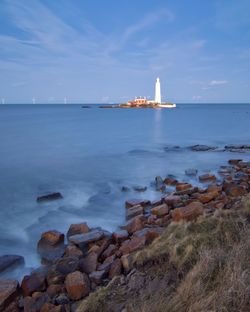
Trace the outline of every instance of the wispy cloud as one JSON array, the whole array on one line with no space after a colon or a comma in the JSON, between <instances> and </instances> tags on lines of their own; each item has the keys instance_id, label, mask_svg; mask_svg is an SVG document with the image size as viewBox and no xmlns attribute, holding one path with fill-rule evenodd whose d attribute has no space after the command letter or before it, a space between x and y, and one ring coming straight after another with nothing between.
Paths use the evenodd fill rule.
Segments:
<instances>
[{"instance_id":1,"label":"wispy cloud","mask_svg":"<svg viewBox=\"0 0 250 312\"><path fill-rule=\"evenodd\" d=\"M211 86L215 86L228 84L228 81L226 80L214 80L210 81L208 85Z\"/></svg>"}]
</instances>

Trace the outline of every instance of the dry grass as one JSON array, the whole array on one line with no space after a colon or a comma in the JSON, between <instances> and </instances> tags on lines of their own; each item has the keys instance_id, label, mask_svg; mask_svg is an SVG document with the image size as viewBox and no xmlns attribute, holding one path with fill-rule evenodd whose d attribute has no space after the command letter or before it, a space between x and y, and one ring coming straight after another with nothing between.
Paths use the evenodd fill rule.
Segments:
<instances>
[{"instance_id":1,"label":"dry grass","mask_svg":"<svg viewBox=\"0 0 250 312\"><path fill-rule=\"evenodd\" d=\"M155 275L168 282L162 283L160 288L149 295L129 293L128 287L123 289L114 283L87 298L79 308L77 312L110 311L105 304L112 299L114 306L123 299L127 308L127 312L243 312L250 311L250 229L249 225L250 207L250 195L243 200L242 209L236 211L232 210L218 212L214 217L202 218L195 223L181 224L172 224L168 226L164 234L143 250L134 255L134 264L138 269L149 273L148 269L153 267ZM174 268L175 272L174 279L169 284L169 277ZM151 283L149 278L146 283ZM149 286L145 284L145 289Z\"/></svg>"}]
</instances>

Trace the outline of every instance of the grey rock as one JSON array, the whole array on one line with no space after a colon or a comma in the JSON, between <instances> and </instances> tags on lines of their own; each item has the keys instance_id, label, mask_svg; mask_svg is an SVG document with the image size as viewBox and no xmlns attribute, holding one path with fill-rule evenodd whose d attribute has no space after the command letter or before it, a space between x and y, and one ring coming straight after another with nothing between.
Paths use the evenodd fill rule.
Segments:
<instances>
[{"instance_id":1,"label":"grey rock","mask_svg":"<svg viewBox=\"0 0 250 312\"><path fill-rule=\"evenodd\" d=\"M61 199L63 198L62 194L59 192L55 192L53 193L47 194L40 196L37 197L37 202L51 201Z\"/></svg>"},{"instance_id":2,"label":"grey rock","mask_svg":"<svg viewBox=\"0 0 250 312\"><path fill-rule=\"evenodd\" d=\"M200 144L192 146L189 148L193 151L211 151L216 149L217 147L210 146L204 145L198 145Z\"/></svg>"},{"instance_id":3,"label":"grey rock","mask_svg":"<svg viewBox=\"0 0 250 312\"><path fill-rule=\"evenodd\" d=\"M74 235L69 237L69 242L70 242L76 245L82 244L86 244L88 243L97 241L101 239L105 236L105 232L102 230L98 229L94 229L87 233Z\"/></svg>"},{"instance_id":4,"label":"grey rock","mask_svg":"<svg viewBox=\"0 0 250 312\"><path fill-rule=\"evenodd\" d=\"M16 255L2 255L4 256L0 256L0 273L6 270L11 268L12 269L18 266L20 266L24 265L24 258L22 256Z\"/></svg>"}]
</instances>

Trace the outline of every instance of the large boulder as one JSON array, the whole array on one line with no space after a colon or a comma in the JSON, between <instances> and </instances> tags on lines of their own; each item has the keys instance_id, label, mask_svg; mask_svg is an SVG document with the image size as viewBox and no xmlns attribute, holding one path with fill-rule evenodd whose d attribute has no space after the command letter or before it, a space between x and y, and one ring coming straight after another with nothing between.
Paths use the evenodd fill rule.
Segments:
<instances>
[{"instance_id":1,"label":"large boulder","mask_svg":"<svg viewBox=\"0 0 250 312\"><path fill-rule=\"evenodd\" d=\"M117 250L117 246L114 244L110 244L101 255L102 259L105 259L113 255Z\"/></svg>"},{"instance_id":2,"label":"large boulder","mask_svg":"<svg viewBox=\"0 0 250 312\"><path fill-rule=\"evenodd\" d=\"M64 234L59 232L55 230L51 230L51 231L44 232L41 236L41 238L38 243L37 246L38 253L39 253L41 257L44 262L49 263L53 262L58 259L63 255L65 250L64 239Z\"/></svg>"},{"instance_id":3,"label":"large boulder","mask_svg":"<svg viewBox=\"0 0 250 312\"><path fill-rule=\"evenodd\" d=\"M215 182L217 179L215 175L211 174L204 174L200 176L199 177L199 181L202 182Z\"/></svg>"},{"instance_id":4,"label":"large boulder","mask_svg":"<svg viewBox=\"0 0 250 312\"><path fill-rule=\"evenodd\" d=\"M24 276L24 277L21 284L22 292L24 296L29 296L38 291L43 291L45 288L45 279L44 275L34 272L36 273L32 273L29 275Z\"/></svg>"},{"instance_id":5,"label":"large boulder","mask_svg":"<svg viewBox=\"0 0 250 312\"><path fill-rule=\"evenodd\" d=\"M148 244L152 243L153 240L158 237L164 232L164 228L160 227L149 227L147 228L143 228L142 230L138 231L133 234L133 237L145 237L145 243Z\"/></svg>"},{"instance_id":6,"label":"large boulder","mask_svg":"<svg viewBox=\"0 0 250 312\"><path fill-rule=\"evenodd\" d=\"M176 191L183 191L188 190L192 188L192 185L188 183L177 183L176 186Z\"/></svg>"},{"instance_id":7,"label":"large boulder","mask_svg":"<svg viewBox=\"0 0 250 312\"><path fill-rule=\"evenodd\" d=\"M65 249L65 254L66 256L70 256L79 258L83 256L83 253L81 249L74 245L68 245Z\"/></svg>"},{"instance_id":8,"label":"large boulder","mask_svg":"<svg viewBox=\"0 0 250 312\"><path fill-rule=\"evenodd\" d=\"M114 232L112 235L112 237L116 244L117 242L118 244L124 241L128 238L129 234L128 234L127 230L121 230Z\"/></svg>"},{"instance_id":9,"label":"large boulder","mask_svg":"<svg viewBox=\"0 0 250 312\"><path fill-rule=\"evenodd\" d=\"M165 197L163 198L165 199L163 199L166 204L172 208L175 208L176 206L181 204L182 202L181 196L175 195L169 195Z\"/></svg>"},{"instance_id":10,"label":"large boulder","mask_svg":"<svg viewBox=\"0 0 250 312\"><path fill-rule=\"evenodd\" d=\"M132 253L132 252L140 249L144 247L146 243L146 237L144 236L135 236L137 237L132 237L132 239L127 241L123 242L120 248L120 252L121 251L123 255L126 254Z\"/></svg>"},{"instance_id":11,"label":"large boulder","mask_svg":"<svg viewBox=\"0 0 250 312\"><path fill-rule=\"evenodd\" d=\"M211 192L203 193L198 195L197 198L200 202L204 204L209 202L213 200L214 199L219 196L219 193L216 191L209 191Z\"/></svg>"},{"instance_id":12,"label":"large boulder","mask_svg":"<svg viewBox=\"0 0 250 312\"><path fill-rule=\"evenodd\" d=\"M160 205L155 207L151 209L151 212L152 214L157 216L158 217L162 217L168 214L169 212L169 208L167 204L162 204Z\"/></svg>"},{"instance_id":13,"label":"large boulder","mask_svg":"<svg viewBox=\"0 0 250 312\"><path fill-rule=\"evenodd\" d=\"M105 231L101 229L94 229L90 231L90 232L82 234L79 234L71 236L68 238L71 243L77 245L82 245L90 243L95 242L102 239L105 235Z\"/></svg>"},{"instance_id":14,"label":"large boulder","mask_svg":"<svg viewBox=\"0 0 250 312\"><path fill-rule=\"evenodd\" d=\"M125 231L126 229L128 233L131 234L137 231L142 229L143 227L143 222L141 217L140 216L136 216L138 217L135 217L128 222L127 223L124 227Z\"/></svg>"},{"instance_id":15,"label":"large boulder","mask_svg":"<svg viewBox=\"0 0 250 312\"><path fill-rule=\"evenodd\" d=\"M66 275L77 270L78 269L79 261L77 257L63 257L56 262L55 266L55 270L58 272L64 274L62 275Z\"/></svg>"},{"instance_id":16,"label":"large boulder","mask_svg":"<svg viewBox=\"0 0 250 312\"><path fill-rule=\"evenodd\" d=\"M17 297L18 293L18 281L14 280L0 280L0 311L4 311L5 308Z\"/></svg>"},{"instance_id":17,"label":"large boulder","mask_svg":"<svg viewBox=\"0 0 250 312\"><path fill-rule=\"evenodd\" d=\"M177 208L172 211L172 215L173 221L177 222L183 220L187 221L191 221L196 220L199 216L203 214L203 204L202 204L199 202L193 202L188 205L184 207L180 208Z\"/></svg>"},{"instance_id":18,"label":"large boulder","mask_svg":"<svg viewBox=\"0 0 250 312\"><path fill-rule=\"evenodd\" d=\"M40 196L37 197L37 202L43 202L56 200L61 199L63 198L62 194L59 192L53 192L55 193L51 193Z\"/></svg>"},{"instance_id":19,"label":"large boulder","mask_svg":"<svg viewBox=\"0 0 250 312\"><path fill-rule=\"evenodd\" d=\"M41 237L40 242L46 245L53 246L55 246L59 244L64 242L64 234L58 231L54 230L52 230L42 233Z\"/></svg>"},{"instance_id":20,"label":"large boulder","mask_svg":"<svg viewBox=\"0 0 250 312\"><path fill-rule=\"evenodd\" d=\"M88 274L96 270L98 261L98 255L94 252L90 252L88 255L79 261L79 267L82 272L84 272Z\"/></svg>"},{"instance_id":21,"label":"large boulder","mask_svg":"<svg viewBox=\"0 0 250 312\"><path fill-rule=\"evenodd\" d=\"M71 224L69 229L67 233L67 238L74 235L88 233L90 230L86 222L82 223L76 224Z\"/></svg>"},{"instance_id":22,"label":"large boulder","mask_svg":"<svg viewBox=\"0 0 250 312\"><path fill-rule=\"evenodd\" d=\"M225 187L224 185L223 187L226 193L226 195L230 196L231 197L239 197L244 195L248 192L246 190L243 186L236 184L232 183L228 185Z\"/></svg>"},{"instance_id":23,"label":"large boulder","mask_svg":"<svg viewBox=\"0 0 250 312\"><path fill-rule=\"evenodd\" d=\"M2 255L4 256L0 256L0 273L8 269L12 269L18 266L20 266L24 265L24 258L22 256L16 255Z\"/></svg>"},{"instance_id":24,"label":"large boulder","mask_svg":"<svg viewBox=\"0 0 250 312\"><path fill-rule=\"evenodd\" d=\"M51 266L50 267L48 271L46 276L46 280L48 285L58 285L64 283L65 278L65 274L62 273L57 271L56 269L56 265L55 264Z\"/></svg>"},{"instance_id":25,"label":"large boulder","mask_svg":"<svg viewBox=\"0 0 250 312\"><path fill-rule=\"evenodd\" d=\"M65 281L65 285L67 292L69 296L72 300L78 300L88 295L90 291L90 282L88 276L84 273L79 272L81 271L76 271L67 275Z\"/></svg>"},{"instance_id":26,"label":"large boulder","mask_svg":"<svg viewBox=\"0 0 250 312\"><path fill-rule=\"evenodd\" d=\"M51 300L46 292L37 292L33 294L32 297L28 296L25 297L23 301L24 308L24 312L36 312L41 311L41 310L45 303L49 302Z\"/></svg>"},{"instance_id":27,"label":"large boulder","mask_svg":"<svg viewBox=\"0 0 250 312\"><path fill-rule=\"evenodd\" d=\"M111 265L109 272L109 278L111 279L115 276L117 276L121 274L122 268L122 264L120 259L119 258L115 260L114 261Z\"/></svg>"},{"instance_id":28,"label":"large boulder","mask_svg":"<svg viewBox=\"0 0 250 312\"><path fill-rule=\"evenodd\" d=\"M126 209L126 219L128 220L136 216L141 215L143 214L144 210L142 206L141 205L138 205L131 207L128 209Z\"/></svg>"}]
</instances>

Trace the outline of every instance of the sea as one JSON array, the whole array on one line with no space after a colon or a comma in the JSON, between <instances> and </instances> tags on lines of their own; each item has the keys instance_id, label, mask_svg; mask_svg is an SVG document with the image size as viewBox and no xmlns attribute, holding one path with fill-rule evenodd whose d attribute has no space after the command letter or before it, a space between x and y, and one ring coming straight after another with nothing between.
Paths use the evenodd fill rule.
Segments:
<instances>
[{"instance_id":1,"label":"sea","mask_svg":"<svg viewBox=\"0 0 250 312\"><path fill-rule=\"evenodd\" d=\"M156 176L165 177L170 174L180 180L199 185L197 177L185 176L185 169L196 168L199 174L210 172L214 173L232 157L250 161L250 153L244 153L224 151L224 146L230 144L250 144L250 104L177 104L177 109L102 109L97 105L91 105L88 109L76 104L50 105L0 105L0 255L22 255L25 259L25 266L0 273L0 278L4 277L20 279L41 264L37 253L36 246L42 232L54 229L66 233L71 223L87 222L91 227L102 227L107 230L114 231L125 222L124 201L133 198L144 198L152 200L160 198L163 194L156 190L154 180ZM63 199L51 202L37 203L36 197L51 192L61 192ZM194 152L189 147L197 144L203 144L217 147L216 151ZM147 186L145 193L133 190L135 186ZM167 188L167 192L174 191Z\"/></svg>"}]
</instances>

